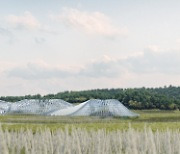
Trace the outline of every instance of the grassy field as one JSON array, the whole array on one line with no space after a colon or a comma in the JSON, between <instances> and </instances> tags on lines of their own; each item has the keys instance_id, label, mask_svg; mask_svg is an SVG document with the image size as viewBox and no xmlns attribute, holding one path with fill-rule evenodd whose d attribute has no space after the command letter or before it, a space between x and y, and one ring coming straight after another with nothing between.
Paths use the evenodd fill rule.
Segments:
<instances>
[{"instance_id":1,"label":"grassy field","mask_svg":"<svg viewBox=\"0 0 180 154\"><path fill-rule=\"evenodd\" d=\"M137 118L118 118L82 117L72 117L50 116L20 115L10 115L0 116L0 153L7 154L61 154L91 154L95 153L100 154L132 154L130 153L139 154L180 154L180 111L164 111L152 110L150 111L134 111L141 115Z\"/></svg>"},{"instance_id":2,"label":"grassy field","mask_svg":"<svg viewBox=\"0 0 180 154\"><path fill-rule=\"evenodd\" d=\"M180 111L161 111L155 110L147 111L134 111L140 114L140 116L136 118L118 118L82 117L48 116L22 115L10 115L0 116L0 153L7 154L65 154L95 154L93 153L102 154L132 154L130 153L139 154L180 154Z\"/></svg>"},{"instance_id":3,"label":"grassy field","mask_svg":"<svg viewBox=\"0 0 180 154\"><path fill-rule=\"evenodd\" d=\"M176 130L180 130L180 111L169 111L149 110L145 110L141 111L135 111L135 112L140 114L141 115L137 118L111 118L89 117L74 117L52 116L45 116L23 115L10 115L0 116L0 122L3 129L13 130L26 129L31 129L36 132L36 129L44 129L48 128L51 130L61 129L65 129L66 127L71 128L71 127L76 128L81 128L89 130L93 129L96 130L100 129L104 129L108 131L119 130L126 130L130 127L135 129L137 130L141 130L145 128L143 127L150 127L153 131L160 130L158 131L163 131L169 129Z\"/></svg>"},{"instance_id":4,"label":"grassy field","mask_svg":"<svg viewBox=\"0 0 180 154\"><path fill-rule=\"evenodd\" d=\"M35 133L28 129L26 131L22 130L16 131L17 132L2 131L0 126L0 138L1 136L0 145L0 153L5 154L10 154L8 153L17 154L133 154L180 154L180 133L177 131L168 130L164 132L157 131L153 133L151 129L143 129L142 131L138 131L131 128L125 131L115 131L107 132L104 128L97 131L92 130L86 131L88 130L82 128L74 129L70 131L66 128L65 130L59 129L52 131L48 128L44 130L41 129Z\"/></svg>"}]
</instances>

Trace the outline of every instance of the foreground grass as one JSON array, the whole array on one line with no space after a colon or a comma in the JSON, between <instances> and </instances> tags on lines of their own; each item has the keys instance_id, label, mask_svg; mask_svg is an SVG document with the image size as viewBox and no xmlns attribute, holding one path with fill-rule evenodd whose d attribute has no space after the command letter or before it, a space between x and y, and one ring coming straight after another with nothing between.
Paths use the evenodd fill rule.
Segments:
<instances>
[{"instance_id":1,"label":"foreground grass","mask_svg":"<svg viewBox=\"0 0 180 154\"><path fill-rule=\"evenodd\" d=\"M60 129L53 131L48 128L44 130L40 129L34 133L31 129L24 130L22 129L15 132L6 130L6 128L3 132L0 126L0 153L6 154L10 153L15 154L59 154L63 153L72 154L91 154L95 153L100 154L121 154L119 153L128 154L132 153L137 154L180 154L180 132L176 131L168 130L164 132L160 132L158 131L154 132L149 128L145 128L141 131L138 131L130 127L125 131L115 131L107 132L106 129L100 129L97 131L78 128L78 129L73 128L70 132L68 128L64 130Z\"/></svg>"},{"instance_id":2,"label":"foreground grass","mask_svg":"<svg viewBox=\"0 0 180 154\"><path fill-rule=\"evenodd\" d=\"M22 115L12 115L0 116L0 122L2 126L3 130L9 130L9 131L13 130L17 131L23 128L24 129L30 129L34 132L36 132L36 130L49 128L50 130L54 131L58 129L65 129L66 127L71 128L79 128L89 130L93 130L104 129L107 131L122 130L126 130L130 127L131 127L137 130L143 130L145 126L151 128L153 132L154 131L158 130L160 131L164 131L168 129L172 130L176 130L180 131L180 111L167 111L152 110L148 111L134 111L140 114L140 117L136 118L111 118L89 117L76 117L54 116L44 116Z\"/></svg>"},{"instance_id":3,"label":"foreground grass","mask_svg":"<svg viewBox=\"0 0 180 154\"><path fill-rule=\"evenodd\" d=\"M129 153L140 154L180 154L180 111L164 111L152 110L150 111L134 111L140 114L140 117L134 118L118 118L82 117L51 116L20 115L10 115L0 116L0 153L7 154L53 154L66 153L81 154L100 153L107 154L116 153L131 154Z\"/></svg>"}]
</instances>

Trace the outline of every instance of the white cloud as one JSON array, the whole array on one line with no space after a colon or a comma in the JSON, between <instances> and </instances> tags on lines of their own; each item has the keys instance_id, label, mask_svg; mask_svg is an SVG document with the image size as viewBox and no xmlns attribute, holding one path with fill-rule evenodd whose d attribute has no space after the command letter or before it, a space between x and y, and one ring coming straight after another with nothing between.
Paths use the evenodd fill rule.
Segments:
<instances>
[{"instance_id":1,"label":"white cloud","mask_svg":"<svg viewBox=\"0 0 180 154\"><path fill-rule=\"evenodd\" d=\"M47 25L42 23L34 16L33 16L31 12L27 11L22 15L20 16L14 15L10 15L5 18L5 19L9 26L10 24L10 28L14 28L20 30L38 30L39 32L43 32L51 34L58 34L58 32Z\"/></svg>"},{"instance_id":2,"label":"white cloud","mask_svg":"<svg viewBox=\"0 0 180 154\"><path fill-rule=\"evenodd\" d=\"M107 78L116 79L125 75L131 73L139 75L148 74L153 74L157 73L167 75L171 74L172 75L180 75L180 52L176 51L171 52L171 51L160 52L156 52L148 50L145 50L143 54L138 54L135 56L130 56L126 58L112 58L106 55L102 57L104 58L94 60L90 62L85 65L75 69L70 69L51 66L48 65L43 62L39 63L29 63L24 67L16 67L8 70L6 73L8 77L12 77L21 78L27 80L47 79L58 78L64 79L69 77L88 78Z\"/></svg>"},{"instance_id":3,"label":"white cloud","mask_svg":"<svg viewBox=\"0 0 180 154\"><path fill-rule=\"evenodd\" d=\"M153 52L160 52L161 50L159 46L155 45L149 45L145 50Z\"/></svg>"},{"instance_id":4,"label":"white cloud","mask_svg":"<svg viewBox=\"0 0 180 154\"><path fill-rule=\"evenodd\" d=\"M20 78L26 80L34 80L45 79L60 78L64 79L65 78L71 77L75 77L98 78L115 78L121 74L123 70L123 68L119 65L118 65L117 61L105 55L102 59L97 59L81 67L75 69L63 68L48 65L42 61L34 62L30 62L25 65L25 67L21 66L12 67L4 71L7 77Z\"/></svg>"},{"instance_id":5,"label":"white cloud","mask_svg":"<svg viewBox=\"0 0 180 154\"><path fill-rule=\"evenodd\" d=\"M100 59L98 59L94 60L90 63L84 66L84 68L82 68L79 72L79 76L84 76L94 78L115 78L122 74L123 68L118 64L116 59L112 59L112 58L106 55L105 55Z\"/></svg>"},{"instance_id":6,"label":"white cloud","mask_svg":"<svg viewBox=\"0 0 180 154\"><path fill-rule=\"evenodd\" d=\"M0 67L1 65L0 69L0 73L4 72L5 71L10 68L14 67L14 64L11 62L6 61L1 58L0 61Z\"/></svg>"},{"instance_id":7,"label":"white cloud","mask_svg":"<svg viewBox=\"0 0 180 154\"><path fill-rule=\"evenodd\" d=\"M176 43L179 44L180 44L180 39L176 39Z\"/></svg>"},{"instance_id":8,"label":"white cloud","mask_svg":"<svg viewBox=\"0 0 180 154\"><path fill-rule=\"evenodd\" d=\"M180 52L177 50L163 50L159 48L154 47L152 48L146 48L142 54L136 54L132 56L129 56L125 58L118 57L113 59L108 56L104 56L104 58L100 60L93 61L93 62L87 65L80 71L80 75L83 75L89 77L94 77L103 78L101 77L116 78L121 77L126 74L131 73L139 75L148 74L146 75L152 74L156 74L171 75L175 76L180 75Z\"/></svg>"},{"instance_id":9,"label":"white cloud","mask_svg":"<svg viewBox=\"0 0 180 154\"><path fill-rule=\"evenodd\" d=\"M34 40L36 44L41 44L46 42L46 39L42 37L35 37Z\"/></svg>"},{"instance_id":10,"label":"white cloud","mask_svg":"<svg viewBox=\"0 0 180 154\"><path fill-rule=\"evenodd\" d=\"M104 36L110 37L114 37L120 35L126 35L127 31L127 28L120 28L113 26L109 17L108 17L104 14L100 12L89 12L81 11L77 9L69 8L64 8L60 14L58 15L51 15L50 17L54 20L59 21L67 26L77 29L89 34L98 34Z\"/></svg>"},{"instance_id":11,"label":"white cloud","mask_svg":"<svg viewBox=\"0 0 180 154\"><path fill-rule=\"evenodd\" d=\"M50 65L42 61L34 62L30 62L24 66L21 64L18 66L11 63L0 62L1 67L0 70L0 81L1 87L0 92L3 94L18 94L16 95L24 94L28 94L41 93L43 94L51 92L57 92L63 90L77 90L99 88L133 87L148 86L162 86L172 84L176 85L180 84L179 80L180 74L180 52L176 51L170 52L172 51L157 52L146 50L140 55L130 56L126 58L119 58L121 57L112 58L106 55L99 59L94 60L89 62L85 65L75 69L64 68L53 65ZM17 92L17 88L20 89Z\"/></svg>"},{"instance_id":12,"label":"white cloud","mask_svg":"<svg viewBox=\"0 0 180 154\"><path fill-rule=\"evenodd\" d=\"M142 55L140 55L132 57L131 56L129 57L125 60L123 62L124 67L125 67L130 71L132 71L136 73L144 73L142 74L151 73L161 73L165 75L171 74L174 75L180 74L180 52L178 51L170 50L166 51L168 50L163 51L161 50L154 52L154 50L146 49Z\"/></svg>"},{"instance_id":13,"label":"white cloud","mask_svg":"<svg viewBox=\"0 0 180 154\"><path fill-rule=\"evenodd\" d=\"M11 33L8 29L0 27L0 36L12 36L12 31Z\"/></svg>"},{"instance_id":14,"label":"white cloud","mask_svg":"<svg viewBox=\"0 0 180 154\"><path fill-rule=\"evenodd\" d=\"M39 62L31 62L29 63L24 67L21 66L12 68L5 71L3 72L9 77L14 77L23 79L28 80L35 80L44 79L61 78L70 77L72 73L68 70L66 68L66 70L61 68L50 66L45 63L41 61Z\"/></svg>"},{"instance_id":15,"label":"white cloud","mask_svg":"<svg viewBox=\"0 0 180 154\"><path fill-rule=\"evenodd\" d=\"M14 37L13 33L9 30L5 28L1 27L0 28L0 41L4 41L10 43L12 43L14 38Z\"/></svg>"},{"instance_id":16,"label":"white cloud","mask_svg":"<svg viewBox=\"0 0 180 154\"><path fill-rule=\"evenodd\" d=\"M15 28L24 29L37 29L41 28L41 24L40 23L31 13L31 12L26 11L23 16L9 15L7 18L8 23L15 27Z\"/></svg>"}]
</instances>

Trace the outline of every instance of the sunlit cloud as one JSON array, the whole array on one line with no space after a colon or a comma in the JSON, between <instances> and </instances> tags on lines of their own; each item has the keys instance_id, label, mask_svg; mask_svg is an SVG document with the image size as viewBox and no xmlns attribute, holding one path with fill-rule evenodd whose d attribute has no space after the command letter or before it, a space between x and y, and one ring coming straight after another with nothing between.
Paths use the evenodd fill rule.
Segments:
<instances>
[{"instance_id":1,"label":"sunlit cloud","mask_svg":"<svg viewBox=\"0 0 180 154\"><path fill-rule=\"evenodd\" d=\"M69 8L64 8L60 14L58 15L52 15L50 16L52 20L58 21L64 24L69 27L79 30L88 34L95 34L104 36L109 37L113 37L121 35L122 36L126 35L128 30L124 27L125 28L120 28L116 26L113 25L112 22L109 17L104 14L100 12L93 12L81 11L77 9Z\"/></svg>"},{"instance_id":2,"label":"sunlit cloud","mask_svg":"<svg viewBox=\"0 0 180 154\"><path fill-rule=\"evenodd\" d=\"M8 23L12 25L14 28L21 29L39 29L41 26L40 22L31 14L32 13L27 11L21 16L13 15L9 15L7 18Z\"/></svg>"},{"instance_id":3,"label":"sunlit cloud","mask_svg":"<svg viewBox=\"0 0 180 154\"><path fill-rule=\"evenodd\" d=\"M124 58L110 58L110 57L106 55L99 59L94 60L78 68L74 69L70 69L57 67L49 65L45 63L34 63L30 62L24 67L20 66L18 67L12 68L6 71L7 76L10 77L14 77L21 78L27 80L49 79L54 78L63 78L74 77L97 78L118 78L127 73L141 74L158 73L167 75L171 74L176 75L180 74L180 52L177 51L172 53L173 52L156 52L146 51L146 49L142 55L131 56Z\"/></svg>"},{"instance_id":4,"label":"sunlit cloud","mask_svg":"<svg viewBox=\"0 0 180 154\"><path fill-rule=\"evenodd\" d=\"M11 28L14 28L18 30L31 30L29 31L35 30L39 30L37 31L53 34L57 34L56 30L53 29L49 27L49 25L44 24L39 21L31 12L27 11L25 11L23 15L18 15L20 16L12 14L7 16L6 19L6 21Z\"/></svg>"}]
</instances>

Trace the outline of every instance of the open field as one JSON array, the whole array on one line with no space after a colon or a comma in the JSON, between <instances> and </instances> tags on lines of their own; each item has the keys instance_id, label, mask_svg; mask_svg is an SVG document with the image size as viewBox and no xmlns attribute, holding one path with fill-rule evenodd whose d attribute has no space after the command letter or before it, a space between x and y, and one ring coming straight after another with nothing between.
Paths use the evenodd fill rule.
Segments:
<instances>
[{"instance_id":1,"label":"open field","mask_svg":"<svg viewBox=\"0 0 180 154\"><path fill-rule=\"evenodd\" d=\"M145 111L135 111L135 112L140 114L140 117L136 118L111 118L89 117L78 117L48 116L44 116L22 115L12 115L0 116L0 122L2 126L3 129L6 128L10 130L14 130L13 129L17 130L22 128L26 129L27 128L34 130L41 128L41 129L50 128L51 130L62 129L69 127L78 128L93 129L97 130L98 129L106 129L107 131L118 130L124 130L128 129L131 124L131 127L140 130L145 128L143 127L149 127L154 131L158 130L162 131L167 129L179 130L180 128L180 111L167 111L151 110L147 111L143 110Z\"/></svg>"},{"instance_id":2,"label":"open field","mask_svg":"<svg viewBox=\"0 0 180 154\"><path fill-rule=\"evenodd\" d=\"M140 117L136 118L118 118L82 117L41 116L27 115L10 115L0 116L0 153L6 154L10 153L25 154L54 154L59 153L78 154L80 153L84 154L99 153L108 154L115 153L132 154L130 153L141 154L180 154L180 111L165 111L151 110L149 111L134 111L140 114Z\"/></svg>"}]
</instances>

